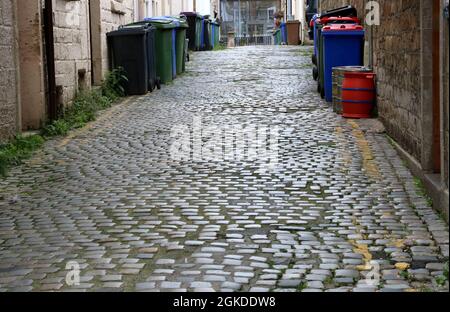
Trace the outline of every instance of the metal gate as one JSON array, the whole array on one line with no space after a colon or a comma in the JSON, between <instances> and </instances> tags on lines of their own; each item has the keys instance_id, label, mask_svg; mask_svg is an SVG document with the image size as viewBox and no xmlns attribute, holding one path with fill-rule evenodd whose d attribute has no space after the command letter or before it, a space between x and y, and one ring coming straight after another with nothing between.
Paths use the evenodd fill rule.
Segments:
<instances>
[{"instance_id":1,"label":"metal gate","mask_svg":"<svg viewBox=\"0 0 450 312\"><path fill-rule=\"evenodd\" d=\"M273 35L271 34L266 34L262 35L250 35L236 36L235 39L235 46L244 46L265 45L273 45Z\"/></svg>"}]
</instances>

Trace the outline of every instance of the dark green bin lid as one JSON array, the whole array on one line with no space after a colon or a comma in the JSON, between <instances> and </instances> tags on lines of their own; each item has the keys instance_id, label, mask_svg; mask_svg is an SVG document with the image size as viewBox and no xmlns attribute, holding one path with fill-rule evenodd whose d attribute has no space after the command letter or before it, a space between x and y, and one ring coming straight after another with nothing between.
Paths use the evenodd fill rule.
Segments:
<instances>
[{"instance_id":1,"label":"dark green bin lid","mask_svg":"<svg viewBox=\"0 0 450 312\"><path fill-rule=\"evenodd\" d=\"M152 24L155 28L160 29L172 29L177 27L177 25L173 20L163 17L151 17L153 18L148 18L144 19L144 21L139 23L148 23Z\"/></svg>"},{"instance_id":2,"label":"dark green bin lid","mask_svg":"<svg viewBox=\"0 0 450 312\"><path fill-rule=\"evenodd\" d=\"M173 22L177 28L188 28L189 26L187 21L185 17L177 16L164 16L162 17L157 17L156 19L168 20Z\"/></svg>"}]
</instances>

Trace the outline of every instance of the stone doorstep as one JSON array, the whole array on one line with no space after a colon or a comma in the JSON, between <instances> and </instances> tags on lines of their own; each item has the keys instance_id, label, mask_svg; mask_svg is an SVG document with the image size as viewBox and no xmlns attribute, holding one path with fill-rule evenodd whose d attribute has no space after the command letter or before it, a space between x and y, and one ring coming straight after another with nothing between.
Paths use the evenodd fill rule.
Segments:
<instances>
[{"instance_id":1,"label":"stone doorstep","mask_svg":"<svg viewBox=\"0 0 450 312\"><path fill-rule=\"evenodd\" d=\"M423 171L421 164L411 155L405 150L396 142L392 141L395 148L401 158L407 162L409 168L414 176L418 177L424 184L425 189L427 193L433 201L433 208L434 210L443 214L446 222L449 223L449 190L445 189L441 181L441 174L429 174Z\"/></svg>"}]
</instances>

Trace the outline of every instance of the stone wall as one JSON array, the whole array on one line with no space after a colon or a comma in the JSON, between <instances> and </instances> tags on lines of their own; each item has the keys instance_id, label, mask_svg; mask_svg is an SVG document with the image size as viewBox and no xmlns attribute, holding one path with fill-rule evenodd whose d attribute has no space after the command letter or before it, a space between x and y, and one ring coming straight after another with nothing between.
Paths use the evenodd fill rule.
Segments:
<instances>
[{"instance_id":1,"label":"stone wall","mask_svg":"<svg viewBox=\"0 0 450 312\"><path fill-rule=\"evenodd\" d=\"M15 134L18 129L19 112L18 108L17 73L16 61L15 57L16 47L14 20L15 11L14 0L0 0L0 87L0 142L4 142Z\"/></svg>"},{"instance_id":2,"label":"stone wall","mask_svg":"<svg viewBox=\"0 0 450 312\"><path fill-rule=\"evenodd\" d=\"M117 29L121 25L130 23L134 21L134 4L133 0L100 0L101 4L101 35L102 70L103 76L108 70L108 53L107 48L106 33Z\"/></svg>"},{"instance_id":3,"label":"stone wall","mask_svg":"<svg viewBox=\"0 0 450 312\"><path fill-rule=\"evenodd\" d=\"M65 104L71 101L78 90L88 88L91 82L91 66L89 22L89 15L88 0L70 1L58 0L54 2L54 36L55 58L56 85L62 87L62 93L60 98L61 104Z\"/></svg>"},{"instance_id":4,"label":"stone wall","mask_svg":"<svg viewBox=\"0 0 450 312\"><path fill-rule=\"evenodd\" d=\"M449 75L450 77L449 68L449 25L448 21L443 21L443 31L442 38L444 39L442 43L444 53L443 54L443 64L442 68L443 72L442 74L443 78L443 92L442 96L443 98L443 122L444 120L443 131L444 134L443 139L443 155L443 177L444 183L448 190L449 186L449 96Z\"/></svg>"},{"instance_id":5,"label":"stone wall","mask_svg":"<svg viewBox=\"0 0 450 312\"><path fill-rule=\"evenodd\" d=\"M423 143L422 139L421 100L421 41L420 18L420 0L391 1L383 0L381 4L381 25L373 27L373 63L377 77L378 102L377 102L379 114L390 136L394 138L406 151L417 159L421 159Z\"/></svg>"},{"instance_id":6,"label":"stone wall","mask_svg":"<svg viewBox=\"0 0 450 312\"><path fill-rule=\"evenodd\" d=\"M357 9L359 17L363 17L364 12L365 4L368 0L319 0L319 11L327 10L336 8L348 5L353 5Z\"/></svg>"},{"instance_id":7,"label":"stone wall","mask_svg":"<svg viewBox=\"0 0 450 312\"><path fill-rule=\"evenodd\" d=\"M94 85L100 85L105 75L109 69L108 51L106 34L116 29L121 25L127 24L132 22L139 18L139 13L134 11L135 9L133 0L100 0L90 2L91 22L92 49L93 67L93 78ZM141 2L136 9L143 9L141 5L146 4Z\"/></svg>"},{"instance_id":8,"label":"stone wall","mask_svg":"<svg viewBox=\"0 0 450 312\"><path fill-rule=\"evenodd\" d=\"M380 118L384 123L389 134L409 153L420 161L422 155L421 102L421 39L420 0L406 0L400 1L380 0L381 18L381 24L372 28L373 33L372 37L373 47L373 66L377 75L378 107ZM351 4L357 8L359 17L364 21L365 15L365 5L368 0L322 0L320 9L325 10Z\"/></svg>"},{"instance_id":9,"label":"stone wall","mask_svg":"<svg viewBox=\"0 0 450 312\"><path fill-rule=\"evenodd\" d=\"M134 0L100 0L96 1L80 0L76 1L56 0L54 9L55 13L55 23L54 27L55 49L56 84L62 87L62 96L58 100L65 104L69 103L78 90L90 87L92 79L90 75L94 75L94 84L99 85L109 68L106 34L124 24L134 22ZM94 62L94 68L92 68L92 58ZM92 47L91 44L91 34L92 36Z\"/></svg>"}]
</instances>

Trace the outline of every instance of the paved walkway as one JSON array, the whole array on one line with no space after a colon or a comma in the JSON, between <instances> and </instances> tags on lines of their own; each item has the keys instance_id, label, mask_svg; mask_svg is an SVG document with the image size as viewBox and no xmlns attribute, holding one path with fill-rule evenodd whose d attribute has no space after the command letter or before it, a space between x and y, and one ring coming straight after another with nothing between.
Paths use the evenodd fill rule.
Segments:
<instances>
[{"instance_id":1,"label":"paved walkway","mask_svg":"<svg viewBox=\"0 0 450 312\"><path fill-rule=\"evenodd\" d=\"M154 94L130 99L106 112L96 122L66 138L48 142L43 149L23 165L12 170L8 178L0 181L0 291L93 291L97 290L154 291L323 291L420 291L449 289L441 278L448 255L449 228L430 207L415 186L414 180L384 135L368 129L362 123L340 119L318 96L311 78L310 49L302 47L244 47L226 51L195 53L186 75ZM272 151L272 164L258 148L256 158L245 158L244 151L222 160L216 154L209 158L202 154L179 159L174 158L173 143L185 134L194 142L207 142L214 132L253 129L270 130L269 140L251 138L248 142L258 142ZM203 130L213 125L219 128L200 137L192 127L201 122ZM80 284L76 283L77 263L80 270ZM219 140L213 137L213 147Z\"/></svg>"}]
</instances>

